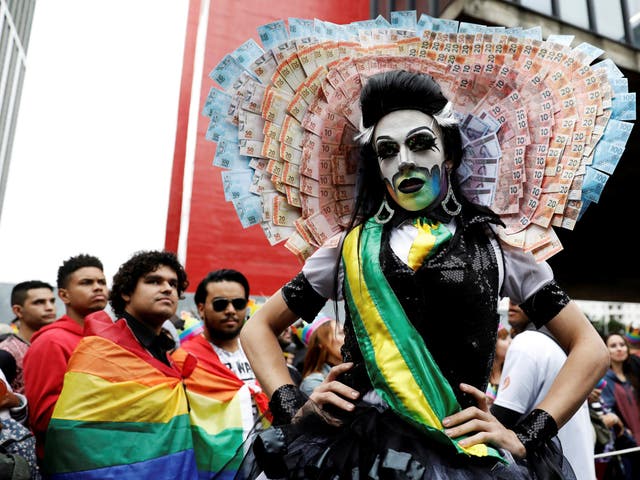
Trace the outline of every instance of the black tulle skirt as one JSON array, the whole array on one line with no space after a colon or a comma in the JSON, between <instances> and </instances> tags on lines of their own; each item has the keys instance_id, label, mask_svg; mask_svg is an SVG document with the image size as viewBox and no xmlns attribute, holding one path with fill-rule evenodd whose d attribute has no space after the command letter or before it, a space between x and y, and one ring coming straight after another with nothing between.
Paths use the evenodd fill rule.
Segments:
<instances>
[{"instance_id":1,"label":"black tulle skirt","mask_svg":"<svg viewBox=\"0 0 640 480\"><path fill-rule=\"evenodd\" d=\"M546 468L537 473L527 466L526 460L516 463L508 452L504 452L505 462L489 457L478 457L457 453L453 446L441 444L427 438L416 428L400 419L392 410L360 405L352 415L339 426L329 426L319 415L307 414L293 424L281 427L273 427L260 434L254 441L252 452L246 459L243 470L244 477L254 479L261 475L270 479L354 479L461 480L478 480L501 479L508 480L543 479L575 479L570 467L561 454L554 459L556 465L550 469L547 476ZM542 464L549 459L542 459Z\"/></svg>"}]
</instances>

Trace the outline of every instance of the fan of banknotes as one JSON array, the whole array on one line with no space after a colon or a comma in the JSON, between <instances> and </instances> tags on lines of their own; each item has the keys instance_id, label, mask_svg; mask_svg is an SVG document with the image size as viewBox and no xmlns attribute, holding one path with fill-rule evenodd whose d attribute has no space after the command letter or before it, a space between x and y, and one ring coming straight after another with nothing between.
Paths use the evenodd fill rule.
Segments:
<instances>
[{"instance_id":1,"label":"fan of banknotes","mask_svg":"<svg viewBox=\"0 0 640 480\"><path fill-rule=\"evenodd\" d=\"M439 82L446 96L452 101L463 137L464 157L458 173L463 193L471 202L491 208L506 224L499 233L503 241L530 251L541 261L563 249L553 227L572 228L590 203L597 202L606 182L620 160L635 119L635 93L628 93L628 81L609 58L596 62L605 52L585 42L572 47L573 36L553 35L543 41L540 27L530 29L493 27L417 15L415 11L391 12L389 22L384 17L339 26L325 21L291 18L258 27L261 45L251 39L224 57L209 75L214 82L202 113L211 118L206 137L217 144L213 165L221 167L225 199L232 202L243 228L259 224L272 246L281 242L302 261L345 228L353 210L359 146L354 141L360 121L359 93L366 79L377 72L399 69L429 73Z\"/></svg>"}]
</instances>

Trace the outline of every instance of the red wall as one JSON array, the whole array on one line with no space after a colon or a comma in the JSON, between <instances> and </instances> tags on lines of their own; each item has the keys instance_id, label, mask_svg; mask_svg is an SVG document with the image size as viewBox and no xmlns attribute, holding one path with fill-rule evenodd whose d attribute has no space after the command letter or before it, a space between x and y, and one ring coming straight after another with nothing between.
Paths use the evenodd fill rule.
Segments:
<instances>
[{"instance_id":1,"label":"red wall","mask_svg":"<svg viewBox=\"0 0 640 480\"><path fill-rule=\"evenodd\" d=\"M194 290L198 282L211 270L222 268L233 268L242 272L248 277L253 295L270 295L299 271L301 265L293 255L280 244L271 248L259 225L243 230L231 203L225 202L219 168L212 166L216 145L204 139L209 119L199 115L187 245L186 268L191 284L190 291ZM214 0L210 5L203 79L197 109L201 111L208 91L215 83L207 76L224 55L231 52L250 37L260 44L256 29L261 25L289 17L316 18L336 23L346 23L369 18L369 0L283 0ZM168 250L177 251L179 238L185 151L190 96L193 71L193 58L200 5L200 0L191 0L189 13L173 168L165 246Z\"/></svg>"}]
</instances>

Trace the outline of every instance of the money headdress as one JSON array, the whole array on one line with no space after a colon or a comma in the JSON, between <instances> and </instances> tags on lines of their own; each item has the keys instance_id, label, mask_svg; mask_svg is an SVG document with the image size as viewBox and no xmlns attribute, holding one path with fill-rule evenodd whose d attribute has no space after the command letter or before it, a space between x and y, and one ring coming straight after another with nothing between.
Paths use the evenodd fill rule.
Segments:
<instances>
[{"instance_id":1,"label":"money headdress","mask_svg":"<svg viewBox=\"0 0 640 480\"><path fill-rule=\"evenodd\" d=\"M503 241L530 251L541 261L563 249L553 227L572 229L589 204L598 202L606 182L620 160L635 119L635 93L629 93L627 80L610 58L594 63L605 51L584 42L572 47L573 36L552 35L543 41L540 27L527 29L492 27L416 15L415 11L391 12L389 22L384 17L344 25L296 18L271 23L257 28L262 46L250 39L223 58L209 75L218 85L211 88L202 113L211 119L206 138L218 144L213 164L221 168L225 199L233 203L243 228L260 225L271 245L281 242L301 260L344 229L353 210L359 148L354 139L361 127L360 92L369 75L395 69L427 73L434 77L453 106L453 119L460 125L464 146L463 161L457 173L462 192L470 202L487 207L500 216L505 225L499 233Z\"/></svg>"}]
</instances>

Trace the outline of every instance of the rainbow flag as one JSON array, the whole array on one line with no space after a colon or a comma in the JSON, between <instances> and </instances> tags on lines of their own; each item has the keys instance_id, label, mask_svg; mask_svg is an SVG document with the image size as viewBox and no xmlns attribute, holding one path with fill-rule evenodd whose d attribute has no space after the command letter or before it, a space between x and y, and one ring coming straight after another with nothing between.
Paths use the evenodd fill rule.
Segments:
<instances>
[{"instance_id":1,"label":"rainbow flag","mask_svg":"<svg viewBox=\"0 0 640 480\"><path fill-rule=\"evenodd\" d=\"M199 479L234 479L251 442L246 441L254 427L253 401L262 414L268 410L268 399L260 389L251 389L221 362L209 342L201 335L184 343L172 356L178 367L182 367L190 354L197 358L197 367L185 381L190 410L191 422ZM269 421L265 418L262 428L269 427Z\"/></svg>"},{"instance_id":2,"label":"rainbow flag","mask_svg":"<svg viewBox=\"0 0 640 480\"><path fill-rule=\"evenodd\" d=\"M62 392L56 404L46 437L44 470L50 479L105 479L136 480L144 478L165 479L196 479L197 475L186 396L180 372L155 359L142 348L128 328L124 319L108 326L97 321L93 333L99 332L100 336L86 336L77 347L69 362ZM85 334L92 332L91 325L85 324Z\"/></svg>"},{"instance_id":3,"label":"rainbow flag","mask_svg":"<svg viewBox=\"0 0 640 480\"><path fill-rule=\"evenodd\" d=\"M181 343L185 342L196 336L202 334L204 327L203 322L195 316L189 311L182 311L180 314L180 318L185 322L182 329L178 330L180 342Z\"/></svg>"}]
</instances>

